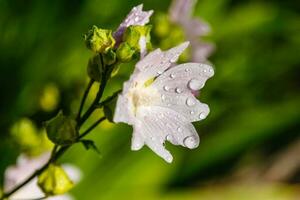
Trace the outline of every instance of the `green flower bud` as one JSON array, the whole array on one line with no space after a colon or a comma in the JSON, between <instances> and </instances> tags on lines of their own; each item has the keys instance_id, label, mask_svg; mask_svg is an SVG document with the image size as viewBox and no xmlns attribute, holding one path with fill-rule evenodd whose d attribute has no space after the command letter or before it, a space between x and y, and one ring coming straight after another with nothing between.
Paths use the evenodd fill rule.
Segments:
<instances>
[{"instance_id":1,"label":"green flower bud","mask_svg":"<svg viewBox=\"0 0 300 200\"><path fill-rule=\"evenodd\" d=\"M115 43L115 40L112 35L112 30L100 29L95 26L92 27L92 28L84 37L87 48L97 53L102 53L106 52L110 49L114 47Z\"/></svg>"},{"instance_id":2,"label":"green flower bud","mask_svg":"<svg viewBox=\"0 0 300 200\"><path fill-rule=\"evenodd\" d=\"M46 170L38 176L38 185L45 194L50 196L54 195L63 194L69 191L74 185L62 167L58 165L54 164L50 164Z\"/></svg>"},{"instance_id":3,"label":"green flower bud","mask_svg":"<svg viewBox=\"0 0 300 200\"><path fill-rule=\"evenodd\" d=\"M146 45L147 49L151 49L151 45L150 38L151 40L150 33L152 27L151 25L139 26L141 25L136 25L134 26L130 26L127 28L123 37L123 41L127 42L130 47L138 51L140 50L139 41L141 37L145 37L146 41Z\"/></svg>"},{"instance_id":4,"label":"green flower bud","mask_svg":"<svg viewBox=\"0 0 300 200\"><path fill-rule=\"evenodd\" d=\"M12 137L21 149L21 150L30 155L35 155L36 149L38 149L40 144L40 139L38 135L38 130L34 123L29 119L25 118L23 118L17 122L11 127L11 131L10 132Z\"/></svg>"},{"instance_id":5,"label":"green flower bud","mask_svg":"<svg viewBox=\"0 0 300 200\"><path fill-rule=\"evenodd\" d=\"M101 59L99 54L96 55L89 59L88 63L87 72L90 78L98 82L100 82L102 74L103 69L102 68Z\"/></svg>"},{"instance_id":6,"label":"green flower bud","mask_svg":"<svg viewBox=\"0 0 300 200\"><path fill-rule=\"evenodd\" d=\"M76 122L75 120L63 115L64 114L60 111L56 116L46 123L46 129L48 138L54 143L60 145L66 145L71 144L75 142L78 136L78 133L76 129Z\"/></svg>"},{"instance_id":7,"label":"green flower bud","mask_svg":"<svg viewBox=\"0 0 300 200\"><path fill-rule=\"evenodd\" d=\"M126 42L124 42L120 44L116 52L118 60L122 62L127 62L131 61L133 54L134 56L135 50L131 48L129 44Z\"/></svg>"},{"instance_id":8,"label":"green flower bud","mask_svg":"<svg viewBox=\"0 0 300 200\"><path fill-rule=\"evenodd\" d=\"M116 53L110 49L107 53L103 54L103 59L105 64L107 65L111 65L116 62Z\"/></svg>"}]
</instances>

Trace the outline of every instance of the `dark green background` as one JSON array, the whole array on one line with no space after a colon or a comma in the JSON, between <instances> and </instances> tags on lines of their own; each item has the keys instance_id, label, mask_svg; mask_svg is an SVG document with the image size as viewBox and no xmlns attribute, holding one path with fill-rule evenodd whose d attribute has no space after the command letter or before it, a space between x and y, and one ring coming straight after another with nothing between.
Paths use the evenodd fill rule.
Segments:
<instances>
[{"instance_id":1,"label":"dark green background","mask_svg":"<svg viewBox=\"0 0 300 200\"><path fill-rule=\"evenodd\" d=\"M99 127L90 137L95 140L102 153L101 158L77 145L64 157L65 161L78 165L83 173L83 180L71 191L77 199L207 199L215 199L291 199L293 195L299 194L297 187L300 171L281 183L268 182L262 177L271 164L275 156L299 139L300 117L300 3L296 1L202 0L197 3L194 15L203 18L211 24L213 32L209 39L214 42L217 48L210 60L215 65L215 76L209 80L201 93L200 99L211 107L211 113L207 119L195 124L201 136L201 143L198 149L192 150L167 145L174 155L174 161L171 165L166 163L147 148L137 152L130 152L131 128L125 124L112 125L106 124ZM144 2L145 9L166 12L170 2L159 0L135 1L111 0L107 1L99 0L84 1L80 0L0 0L0 135L0 167L1 175L7 165L13 163L18 153L18 148L11 143L8 131L12 123L21 117L30 117L39 125L57 112L43 113L37 106L38 96L42 88L49 83L54 83L59 87L61 94L60 106L67 112L73 112L71 102L77 105L86 81L86 62L92 54L85 48L82 35L93 25L100 27L115 29L133 6ZM121 87L121 83L128 78L132 65L122 66L120 75L113 79L107 90L108 95ZM243 168L250 168L259 175L256 177Z\"/></svg>"}]
</instances>

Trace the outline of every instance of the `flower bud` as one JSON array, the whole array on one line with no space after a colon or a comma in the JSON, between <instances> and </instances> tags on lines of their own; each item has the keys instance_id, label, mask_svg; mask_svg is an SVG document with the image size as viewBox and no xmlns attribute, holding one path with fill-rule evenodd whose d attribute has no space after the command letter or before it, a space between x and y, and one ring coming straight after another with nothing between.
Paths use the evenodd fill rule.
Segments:
<instances>
[{"instance_id":1,"label":"flower bud","mask_svg":"<svg viewBox=\"0 0 300 200\"><path fill-rule=\"evenodd\" d=\"M100 55L98 54L89 59L88 63L87 72L90 78L98 82L100 82L102 74L103 68L102 70L102 65L100 59Z\"/></svg>"},{"instance_id":2,"label":"flower bud","mask_svg":"<svg viewBox=\"0 0 300 200\"><path fill-rule=\"evenodd\" d=\"M60 145L66 145L74 143L77 139L78 133L76 129L76 121L70 117L64 116L62 112L60 111L57 116L56 116L46 123L46 129L48 138L54 143Z\"/></svg>"},{"instance_id":3,"label":"flower bud","mask_svg":"<svg viewBox=\"0 0 300 200\"><path fill-rule=\"evenodd\" d=\"M134 56L135 50L131 48L129 44L126 42L124 42L120 44L116 52L118 60L122 62L129 62L132 58L133 54Z\"/></svg>"},{"instance_id":4,"label":"flower bud","mask_svg":"<svg viewBox=\"0 0 300 200\"><path fill-rule=\"evenodd\" d=\"M103 58L105 65L113 65L111 64L115 63L116 59L116 53L110 49L107 53L103 54Z\"/></svg>"},{"instance_id":5,"label":"flower bud","mask_svg":"<svg viewBox=\"0 0 300 200\"><path fill-rule=\"evenodd\" d=\"M38 176L38 185L45 194L50 196L54 195L63 194L69 191L74 185L62 167L58 165L54 164L50 164L46 170Z\"/></svg>"},{"instance_id":6,"label":"flower bud","mask_svg":"<svg viewBox=\"0 0 300 200\"><path fill-rule=\"evenodd\" d=\"M112 31L110 30L102 29L98 28L95 26L92 27L92 28L84 37L87 48L97 53L104 53L108 51L109 49L113 48L115 44L115 40L112 35Z\"/></svg>"},{"instance_id":7,"label":"flower bud","mask_svg":"<svg viewBox=\"0 0 300 200\"><path fill-rule=\"evenodd\" d=\"M129 26L126 30L126 31L124 35L123 41L127 42L130 47L138 51L141 49L140 45L139 41L140 42L141 37L145 37L146 41L146 45L147 49L151 49L150 34L150 33L152 26L150 25L143 26L137 25L133 26Z\"/></svg>"}]
</instances>

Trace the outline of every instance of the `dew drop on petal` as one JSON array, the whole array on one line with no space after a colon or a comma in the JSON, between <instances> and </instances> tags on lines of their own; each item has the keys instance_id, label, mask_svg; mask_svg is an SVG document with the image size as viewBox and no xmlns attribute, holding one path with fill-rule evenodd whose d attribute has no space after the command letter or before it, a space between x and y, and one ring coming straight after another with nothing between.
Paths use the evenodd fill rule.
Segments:
<instances>
[{"instance_id":1,"label":"dew drop on petal","mask_svg":"<svg viewBox=\"0 0 300 200\"><path fill-rule=\"evenodd\" d=\"M165 91L169 91L169 87L168 86L164 86L163 88Z\"/></svg>"},{"instance_id":2,"label":"dew drop on petal","mask_svg":"<svg viewBox=\"0 0 300 200\"><path fill-rule=\"evenodd\" d=\"M166 140L170 141L174 138L171 137L173 136L169 134L166 136Z\"/></svg>"},{"instance_id":3,"label":"dew drop on petal","mask_svg":"<svg viewBox=\"0 0 300 200\"><path fill-rule=\"evenodd\" d=\"M192 149L197 147L198 145L198 138L197 138L194 136L190 136L186 137L183 141L184 145L189 148Z\"/></svg>"},{"instance_id":4,"label":"dew drop on petal","mask_svg":"<svg viewBox=\"0 0 300 200\"><path fill-rule=\"evenodd\" d=\"M138 22L139 21L139 17L135 17L134 21L135 19L135 22Z\"/></svg>"},{"instance_id":5,"label":"dew drop on petal","mask_svg":"<svg viewBox=\"0 0 300 200\"><path fill-rule=\"evenodd\" d=\"M182 132L182 128L180 127L178 127L177 130L178 132Z\"/></svg>"},{"instance_id":6,"label":"dew drop on petal","mask_svg":"<svg viewBox=\"0 0 300 200\"><path fill-rule=\"evenodd\" d=\"M191 113L193 116L194 112L195 111L190 111L190 115Z\"/></svg>"},{"instance_id":7,"label":"dew drop on petal","mask_svg":"<svg viewBox=\"0 0 300 200\"><path fill-rule=\"evenodd\" d=\"M187 68L186 67L185 72L189 72L190 70L191 69Z\"/></svg>"},{"instance_id":8,"label":"dew drop on petal","mask_svg":"<svg viewBox=\"0 0 300 200\"><path fill-rule=\"evenodd\" d=\"M175 92L179 94L182 93L182 89L178 88L177 89L176 87Z\"/></svg>"},{"instance_id":9,"label":"dew drop on petal","mask_svg":"<svg viewBox=\"0 0 300 200\"><path fill-rule=\"evenodd\" d=\"M170 78L173 78L171 79L175 78L175 75L171 73L170 76Z\"/></svg>"},{"instance_id":10,"label":"dew drop on petal","mask_svg":"<svg viewBox=\"0 0 300 200\"><path fill-rule=\"evenodd\" d=\"M166 98L164 94L162 95L161 96L162 101L165 101L166 99Z\"/></svg>"},{"instance_id":11,"label":"dew drop on petal","mask_svg":"<svg viewBox=\"0 0 300 200\"><path fill-rule=\"evenodd\" d=\"M164 72L161 71L157 71L157 74L160 75Z\"/></svg>"},{"instance_id":12,"label":"dew drop on petal","mask_svg":"<svg viewBox=\"0 0 300 200\"><path fill-rule=\"evenodd\" d=\"M200 113L199 116L200 119L205 119L206 117L207 116L203 113Z\"/></svg>"},{"instance_id":13,"label":"dew drop on petal","mask_svg":"<svg viewBox=\"0 0 300 200\"><path fill-rule=\"evenodd\" d=\"M166 158L165 158L167 162L170 162L168 163L172 162L172 157L170 156L166 156Z\"/></svg>"},{"instance_id":14,"label":"dew drop on petal","mask_svg":"<svg viewBox=\"0 0 300 200\"><path fill-rule=\"evenodd\" d=\"M170 59L171 60L169 61L173 63L177 61L177 57L179 56L175 55Z\"/></svg>"},{"instance_id":15,"label":"dew drop on petal","mask_svg":"<svg viewBox=\"0 0 300 200\"><path fill-rule=\"evenodd\" d=\"M186 102L187 106L191 106L195 105L195 101L191 98L187 98Z\"/></svg>"},{"instance_id":16,"label":"dew drop on petal","mask_svg":"<svg viewBox=\"0 0 300 200\"><path fill-rule=\"evenodd\" d=\"M202 82L196 79L191 79L188 83L188 87L192 90L198 90L202 88L203 86L203 84L201 83Z\"/></svg>"}]
</instances>

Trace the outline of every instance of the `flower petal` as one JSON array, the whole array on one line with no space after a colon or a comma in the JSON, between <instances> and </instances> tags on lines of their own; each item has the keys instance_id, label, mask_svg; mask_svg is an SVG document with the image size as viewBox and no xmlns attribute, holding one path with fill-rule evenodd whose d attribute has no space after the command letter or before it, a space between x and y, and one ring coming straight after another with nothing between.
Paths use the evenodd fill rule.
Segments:
<instances>
[{"instance_id":1,"label":"flower petal","mask_svg":"<svg viewBox=\"0 0 300 200\"><path fill-rule=\"evenodd\" d=\"M128 101L128 99L122 96L124 95L120 94L118 96L117 104L116 104L114 116L113 121L117 123L120 122L129 123L127 124L132 124L132 117L130 113L130 109Z\"/></svg>"},{"instance_id":2,"label":"flower petal","mask_svg":"<svg viewBox=\"0 0 300 200\"><path fill-rule=\"evenodd\" d=\"M173 0L173 1L170 7L169 14L172 21L175 22L185 21L186 19L190 18L192 11L193 13L193 8L196 2L196 0Z\"/></svg>"},{"instance_id":3,"label":"flower petal","mask_svg":"<svg viewBox=\"0 0 300 200\"><path fill-rule=\"evenodd\" d=\"M116 41L116 47L121 42L122 38L122 36L127 27L131 26L132 25L144 25L148 23L149 21L150 16L153 14L153 10L147 11L143 11L143 4L140 4L132 9L125 19L119 26L117 30L115 31L113 35Z\"/></svg>"},{"instance_id":4,"label":"flower petal","mask_svg":"<svg viewBox=\"0 0 300 200\"><path fill-rule=\"evenodd\" d=\"M140 82L141 81L146 81L150 79L160 75L161 74L170 67L171 67L172 63L175 63L178 59L182 52L186 49L189 44L189 42L185 42L181 44L164 52L159 49L157 49L146 56L136 64L136 68L140 70L140 74L138 77Z\"/></svg>"},{"instance_id":5,"label":"flower petal","mask_svg":"<svg viewBox=\"0 0 300 200\"><path fill-rule=\"evenodd\" d=\"M209 107L207 105L200 102L195 98L192 92L201 89L204 85L207 79L214 75L213 68L210 66L205 64L191 63L188 63L180 65L171 68L164 73L164 74L160 76L153 82L152 87L156 88L161 94L161 101L156 103L156 105L166 107L175 110L179 113L186 117L186 119L192 122L197 121L204 119L208 115L209 111Z\"/></svg>"},{"instance_id":6,"label":"flower petal","mask_svg":"<svg viewBox=\"0 0 300 200\"><path fill-rule=\"evenodd\" d=\"M138 125L136 123L134 128L136 131L135 133L140 135L143 139L146 145L151 149L157 154L168 162L172 162L172 156L169 151L165 150L164 144L166 140L170 141L172 144L179 145L190 148L196 148L199 144L199 137L195 129L191 123L187 121L185 117L181 115L177 112L171 109L162 107L154 106L149 107L140 107L137 114L137 118L139 122Z\"/></svg>"}]
</instances>

